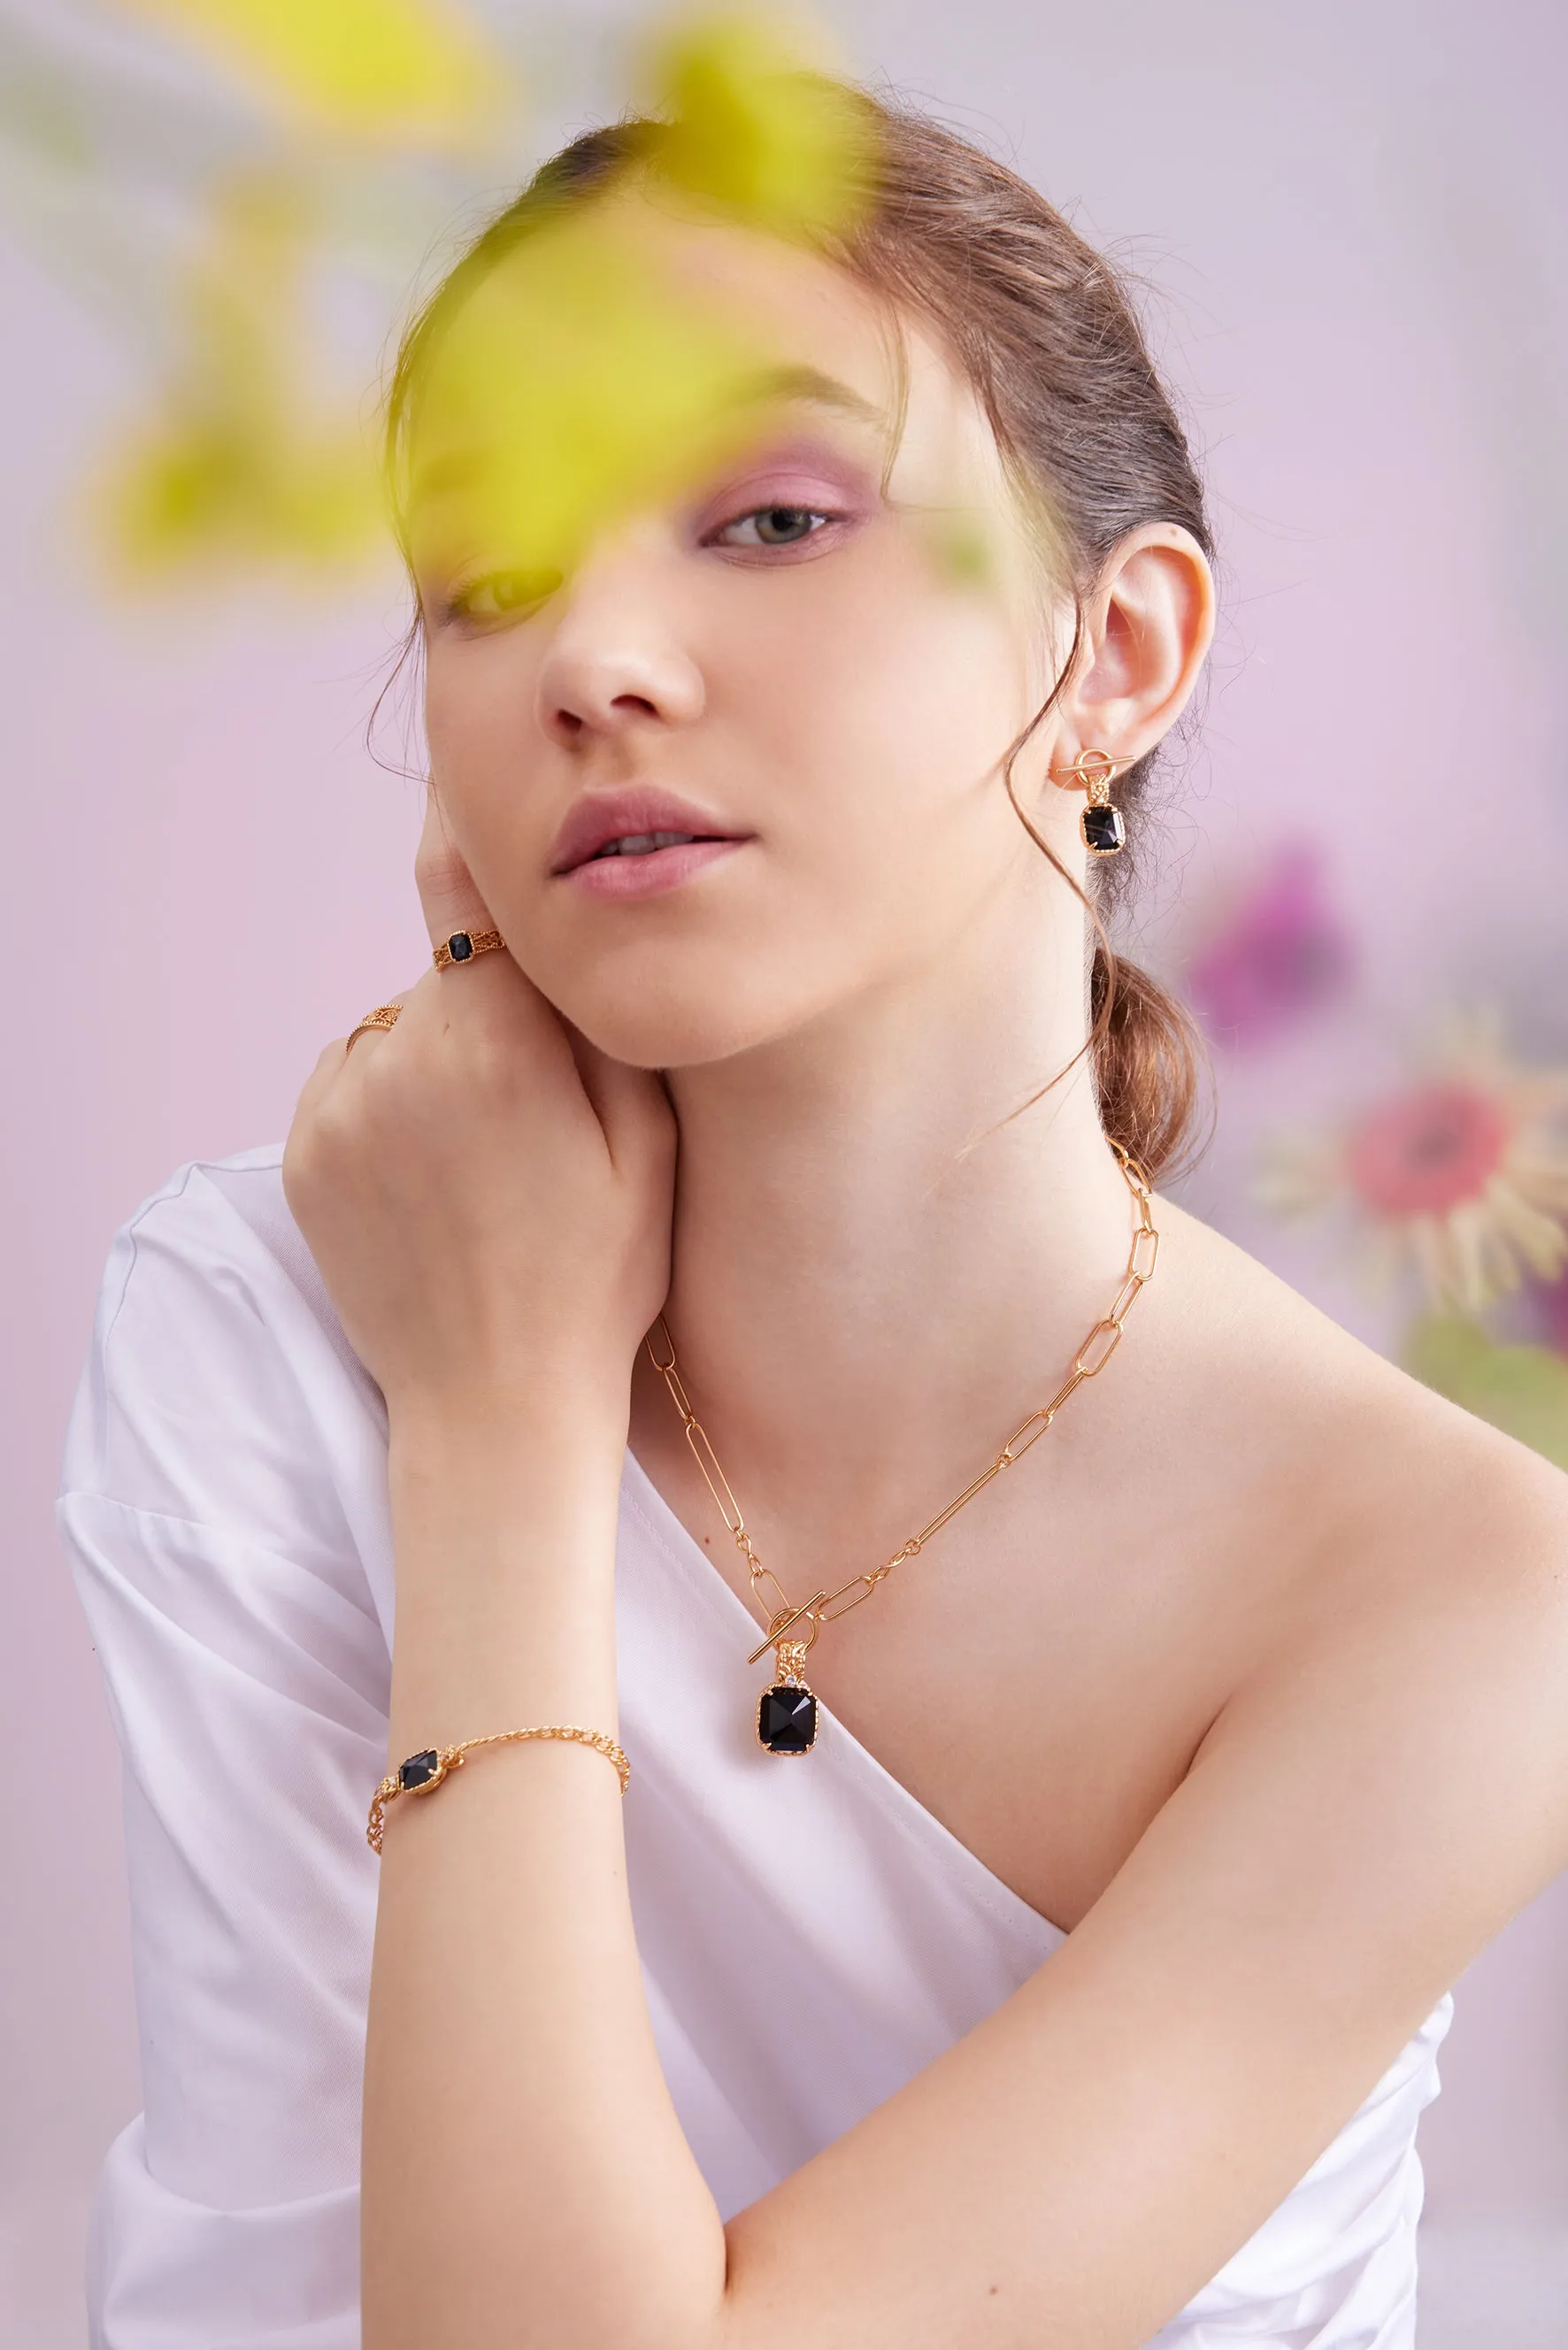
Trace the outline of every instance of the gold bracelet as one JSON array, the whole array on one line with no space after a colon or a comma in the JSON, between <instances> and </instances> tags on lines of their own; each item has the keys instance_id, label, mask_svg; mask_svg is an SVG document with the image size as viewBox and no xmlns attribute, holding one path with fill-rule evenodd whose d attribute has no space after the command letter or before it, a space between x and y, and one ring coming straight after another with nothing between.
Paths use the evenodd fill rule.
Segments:
<instances>
[{"instance_id":1,"label":"gold bracelet","mask_svg":"<svg viewBox=\"0 0 1568 2350\"><path fill-rule=\"evenodd\" d=\"M438 1785L452 1770L460 1767L468 1751L488 1744L541 1739L576 1742L594 1748L612 1762L618 1774L623 1797L629 1780L629 1764L622 1748L606 1734L570 1725L533 1726L473 1739L439 1750L425 1750L410 1757L378 1786L370 1808L366 1837L372 1850L381 1852L385 1806L403 1794L426 1794Z\"/></svg>"}]
</instances>

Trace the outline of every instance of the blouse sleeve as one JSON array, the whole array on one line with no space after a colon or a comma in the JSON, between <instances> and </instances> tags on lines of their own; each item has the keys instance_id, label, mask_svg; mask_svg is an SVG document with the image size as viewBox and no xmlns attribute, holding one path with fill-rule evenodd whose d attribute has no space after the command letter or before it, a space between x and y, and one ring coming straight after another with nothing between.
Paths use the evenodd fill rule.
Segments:
<instances>
[{"instance_id":1,"label":"blouse sleeve","mask_svg":"<svg viewBox=\"0 0 1568 2350\"><path fill-rule=\"evenodd\" d=\"M355 2350L358 2343L358 2211L362 2050L376 1898L376 1863L363 1833L369 1795L385 1768L390 1633L365 1561L384 1555L384 1423L375 1388L348 1350L296 1235L283 1257L234 1202L259 1203L287 1242L275 1155L182 1171L116 1238L67 1440L59 1520L101 1666L123 1761L126 1836L144 2109L110 2147L96 2198L88 2259L92 2350Z\"/></svg>"}]
</instances>

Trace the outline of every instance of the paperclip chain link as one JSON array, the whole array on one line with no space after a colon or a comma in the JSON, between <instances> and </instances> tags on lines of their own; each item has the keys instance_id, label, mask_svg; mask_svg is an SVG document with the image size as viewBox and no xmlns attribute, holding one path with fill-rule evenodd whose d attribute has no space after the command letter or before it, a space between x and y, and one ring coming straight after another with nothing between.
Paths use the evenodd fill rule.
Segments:
<instances>
[{"instance_id":1,"label":"paperclip chain link","mask_svg":"<svg viewBox=\"0 0 1568 2350\"><path fill-rule=\"evenodd\" d=\"M1044 1434L1062 1408L1085 1381L1100 1375L1119 1344L1127 1313L1155 1272L1160 1236L1153 1222L1148 1182L1131 1154L1112 1139L1111 1142L1139 1216L1121 1284L1112 1307L1086 1334L1063 1386L1050 1402L1037 1409L1015 1430L989 1466L890 1557L802 1609L796 1608L754 1549L736 1499L681 1380L672 1336L662 1315L656 1326L663 1335L664 1357L655 1351L651 1334L647 1343L650 1361L661 1374L681 1419L688 1442L735 1544L746 1562L754 1602L765 1607L769 1634L786 1620L804 1614L811 1620L813 1640L819 1627L863 1603L898 1565L912 1557L967 1504ZM779 1604L768 1607L763 1583L770 1584Z\"/></svg>"}]
</instances>

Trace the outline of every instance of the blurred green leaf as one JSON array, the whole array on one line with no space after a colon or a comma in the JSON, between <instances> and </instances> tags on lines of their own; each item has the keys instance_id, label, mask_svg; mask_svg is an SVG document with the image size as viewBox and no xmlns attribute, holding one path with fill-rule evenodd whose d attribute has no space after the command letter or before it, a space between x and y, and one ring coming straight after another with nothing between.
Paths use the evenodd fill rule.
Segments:
<instances>
[{"instance_id":1,"label":"blurred green leaf","mask_svg":"<svg viewBox=\"0 0 1568 2350\"><path fill-rule=\"evenodd\" d=\"M1403 1367L1428 1386L1568 1470L1568 1360L1542 1347L1494 1341L1478 1324L1459 1315L1431 1315L1418 1321L1408 1335L1401 1357Z\"/></svg>"}]
</instances>

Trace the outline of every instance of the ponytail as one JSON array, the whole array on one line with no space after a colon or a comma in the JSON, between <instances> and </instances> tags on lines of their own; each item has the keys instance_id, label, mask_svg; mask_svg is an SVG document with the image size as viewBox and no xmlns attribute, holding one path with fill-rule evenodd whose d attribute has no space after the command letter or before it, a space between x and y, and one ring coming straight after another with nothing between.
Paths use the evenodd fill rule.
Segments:
<instances>
[{"instance_id":1,"label":"ponytail","mask_svg":"<svg viewBox=\"0 0 1568 2350\"><path fill-rule=\"evenodd\" d=\"M1101 1121L1107 1136L1125 1149L1152 1183L1195 1154L1189 1147L1199 1088L1199 1071L1204 1056L1199 1033L1186 1008L1138 965L1117 955L1103 941L1096 945L1090 974L1091 1055Z\"/></svg>"}]
</instances>

